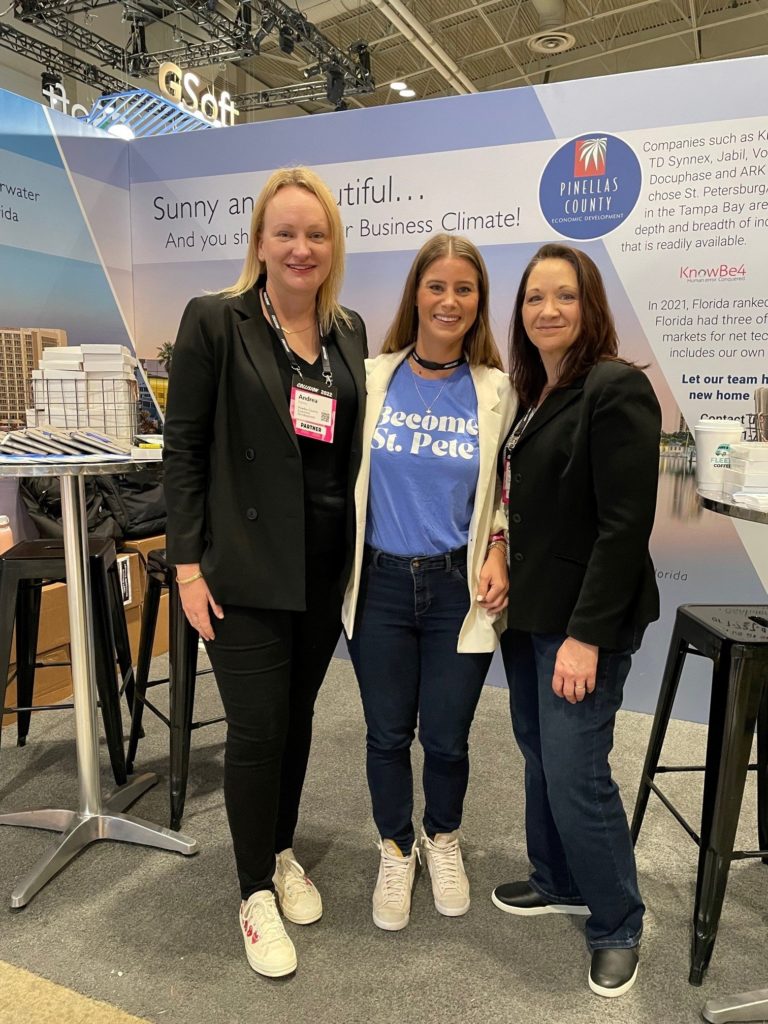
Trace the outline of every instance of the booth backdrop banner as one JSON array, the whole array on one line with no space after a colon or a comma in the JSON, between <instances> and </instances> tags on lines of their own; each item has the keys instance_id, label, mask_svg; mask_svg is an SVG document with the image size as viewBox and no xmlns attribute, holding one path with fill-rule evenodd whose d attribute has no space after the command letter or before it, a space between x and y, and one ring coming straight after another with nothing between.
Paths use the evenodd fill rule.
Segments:
<instances>
[{"instance_id":1,"label":"booth backdrop banner","mask_svg":"<svg viewBox=\"0 0 768 1024\"><path fill-rule=\"evenodd\" d=\"M78 325L73 341L85 340L85 322L73 314L96 308L102 337L111 328L135 337L138 356L155 359L159 347L174 339L181 312L190 296L232 283L244 258L253 200L274 167L302 162L316 167L334 191L344 219L349 256L343 300L364 315L374 353L393 314L413 254L430 235L441 230L465 234L482 247L491 274L493 323L503 352L519 274L540 243L560 239L582 247L595 259L605 277L625 356L645 365L662 404L665 437L661 452L658 511L652 546L662 597L662 620L650 628L627 687L627 707L653 710L676 606L685 602L765 602L768 548L757 524L733 522L698 509L691 457L682 429L702 417L733 418L753 430L754 387L768 383L768 294L764 269L768 220L768 117L764 95L768 58L741 60L248 125L217 131L123 142L95 137L70 119L37 108L33 133L29 102L0 93L0 146L17 160L11 175L4 159L0 179L30 186L48 201L47 216L35 217L34 201L0 193L0 205L25 216L33 234L15 228L12 246L0 237L0 272L9 267L14 290L11 323L45 315L48 326ZM695 720L707 717L706 664L690 658L676 713ZM59 275L71 274L67 290L45 288L51 258ZM21 253L27 261L27 275L11 264ZM501 667L495 662L490 680L502 681ZM67 232L50 231L66 215ZM97 283L79 275L89 267ZM126 229L130 188L130 240ZM133 316L126 308L133 287Z\"/></svg>"},{"instance_id":2,"label":"booth backdrop banner","mask_svg":"<svg viewBox=\"0 0 768 1024\"><path fill-rule=\"evenodd\" d=\"M66 329L68 344L121 343L134 351L128 144L82 124L76 119L0 89L0 280L2 287L0 326Z\"/></svg>"},{"instance_id":3,"label":"booth backdrop banner","mask_svg":"<svg viewBox=\"0 0 768 1024\"><path fill-rule=\"evenodd\" d=\"M690 450L680 429L704 416L736 418L751 432L754 387L768 383L768 276L768 108L764 96L768 59L758 58L263 123L226 130L227 146L215 132L137 141L130 146L135 310L140 354L173 340L183 307L190 296L227 285L236 278L246 249L253 199L274 167L305 162L319 171L334 192L344 220L349 255L343 300L364 316L374 353L393 314L415 250L438 230L465 234L482 247L491 275L493 322L502 351L522 268L541 242L560 239L586 249L604 273L625 356L646 365L662 406L666 441L661 451L658 512L652 547L662 598L662 618L649 631L629 681L627 707L653 711L676 607L683 602L765 602L768 547L757 524L736 523L698 509ZM700 662L687 668L676 713L702 721L708 706L707 666ZM500 664L493 664L492 681L502 680Z\"/></svg>"}]
</instances>

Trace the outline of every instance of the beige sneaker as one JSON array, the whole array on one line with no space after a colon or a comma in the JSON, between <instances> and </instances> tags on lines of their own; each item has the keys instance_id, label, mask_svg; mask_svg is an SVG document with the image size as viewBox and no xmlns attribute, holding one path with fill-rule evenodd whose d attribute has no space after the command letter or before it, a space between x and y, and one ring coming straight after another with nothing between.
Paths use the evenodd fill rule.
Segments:
<instances>
[{"instance_id":1,"label":"beige sneaker","mask_svg":"<svg viewBox=\"0 0 768 1024\"><path fill-rule=\"evenodd\" d=\"M389 839L382 839L378 845L380 850L380 862L377 880L372 899L373 921L380 928L386 930L400 930L408 925L410 914L412 889L414 884L416 865L419 854L416 845L409 856L405 857L395 842Z\"/></svg>"},{"instance_id":2,"label":"beige sneaker","mask_svg":"<svg viewBox=\"0 0 768 1024\"><path fill-rule=\"evenodd\" d=\"M422 828L421 843L422 852L430 875L436 909L445 916L462 916L468 911L470 904L469 882L464 867L459 842L459 832L439 833L431 841Z\"/></svg>"},{"instance_id":3,"label":"beige sneaker","mask_svg":"<svg viewBox=\"0 0 768 1024\"><path fill-rule=\"evenodd\" d=\"M294 924L307 925L316 922L323 915L322 901L319 893L296 859L292 849L287 848L276 855L276 868L273 880L280 909L284 917Z\"/></svg>"},{"instance_id":4,"label":"beige sneaker","mask_svg":"<svg viewBox=\"0 0 768 1024\"><path fill-rule=\"evenodd\" d=\"M280 977L294 972L298 964L294 946L286 933L277 909L274 893L266 889L255 893L246 901L241 902L239 917L248 961L251 968L258 973L268 977Z\"/></svg>"}]
</instances>

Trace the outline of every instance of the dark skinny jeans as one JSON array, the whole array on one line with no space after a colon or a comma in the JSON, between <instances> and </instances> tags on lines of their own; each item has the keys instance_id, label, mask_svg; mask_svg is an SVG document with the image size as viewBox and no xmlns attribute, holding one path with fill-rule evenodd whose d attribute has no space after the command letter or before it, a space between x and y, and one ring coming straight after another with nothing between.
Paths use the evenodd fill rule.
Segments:
<instances>
[{"instance_id":1,"label":"dark skinny jeans","mask_svg":"<svg viewBox=\"0 0 768 1024\"><path fill-rule=\"evenodd\" d=\"M242 898L273 887L276 852L292 847L311 744L314 704L340 634L341 594L339 584L341 561L340 544L321 544L318 537L307 553L306 611L300 612L232 606L224 606L224 620L213 620L215 640L206 644L224 707L227 724L224 773L224 793ZM343 540L343 521L339 522L334 539Z\"/></svg>"}]
</instances>

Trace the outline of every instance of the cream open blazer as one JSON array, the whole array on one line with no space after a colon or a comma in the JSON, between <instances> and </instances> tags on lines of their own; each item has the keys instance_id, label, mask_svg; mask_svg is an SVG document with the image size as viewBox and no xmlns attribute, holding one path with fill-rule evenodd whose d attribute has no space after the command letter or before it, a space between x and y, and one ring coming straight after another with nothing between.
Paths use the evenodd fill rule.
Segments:
<instances>
[{"instance_id":1,"label":"cream open blazer","mask_svg":"<svg viewBox=\"0 0 768 1024\"><path fill-rule=\"evenodd\" d=\"M489 536L497 530L506 528L505 516L500 507L500 488L497 475L498 452L511 426L518 403L506 374L499 370L483 366L474 366L470 368L478 401L479 474L468 540L468 580L470 607L459 634L457 650L462 653L494 651L506 617L501 615L495 622L476 601L478 577L485 559ZM342 621L347 637L352 636L361 575L366 528L371 457L371 444L392 375L411 352L411 346L401 351L366 360L367 403L364 423L362 458L355 489L356 517L356 539L353 569L343 602Z\"/></svg>"}]
</instances>

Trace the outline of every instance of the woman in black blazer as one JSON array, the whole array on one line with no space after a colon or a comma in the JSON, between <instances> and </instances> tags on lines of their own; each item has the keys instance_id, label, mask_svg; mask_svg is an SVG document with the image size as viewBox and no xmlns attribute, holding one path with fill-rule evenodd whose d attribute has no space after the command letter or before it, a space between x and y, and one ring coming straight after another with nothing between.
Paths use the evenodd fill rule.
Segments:
<instances>
[{"instance_id":1,"label":"woman in black blazer","mask_svg":"<svg viewBox=\"0 0 768 1024\"><path fill-rule=\"evenodd\" d=\"M619 358L615 328L598 268L584 252L556 244L543 245L526 269L518 291L511 329L510 374L523 411L505 446L504 470L509 532L510 578L508 629L500 640L509 684L514 733L525 758L527 848L533 869L530 879L498 885L491 898L498 908L516 915L559 913L587 915L586 936L592 955L588 985L595 993L610 997L625 993L635 981L644 907L638 889L633 850L625 813L608 762L615 722L631 660L648 623L659 617L658 593L648 547L655 512L660 428L660 407L644 372Z\"/></svg>"},{"instance_id":2,"label":"woman in black blazer","mask_svg":"<svg viewBox=\"0 0 768 1024\"><path fill-rule=\"evenodd\" d=\"M360 459L365 387L366 334L360 316L338 305L344 262L344 233L336 203L326 185L306 167L275 171L254 204L248 253L238 282L221 293L191 300L184 313L174 351L165 426L165 484L168 507L167 558L175 565L184 612L205 641L223 701L228 727L225 754L224 791L241 891L240 923L250 967L272 978L293 972L297 955L278 912L295 924L311 924L321 916L323 902L293 854L293 838L310 747L314 703L340 633L340 608L354 546L353 486Z\"/></svg>"}]
</instances>

